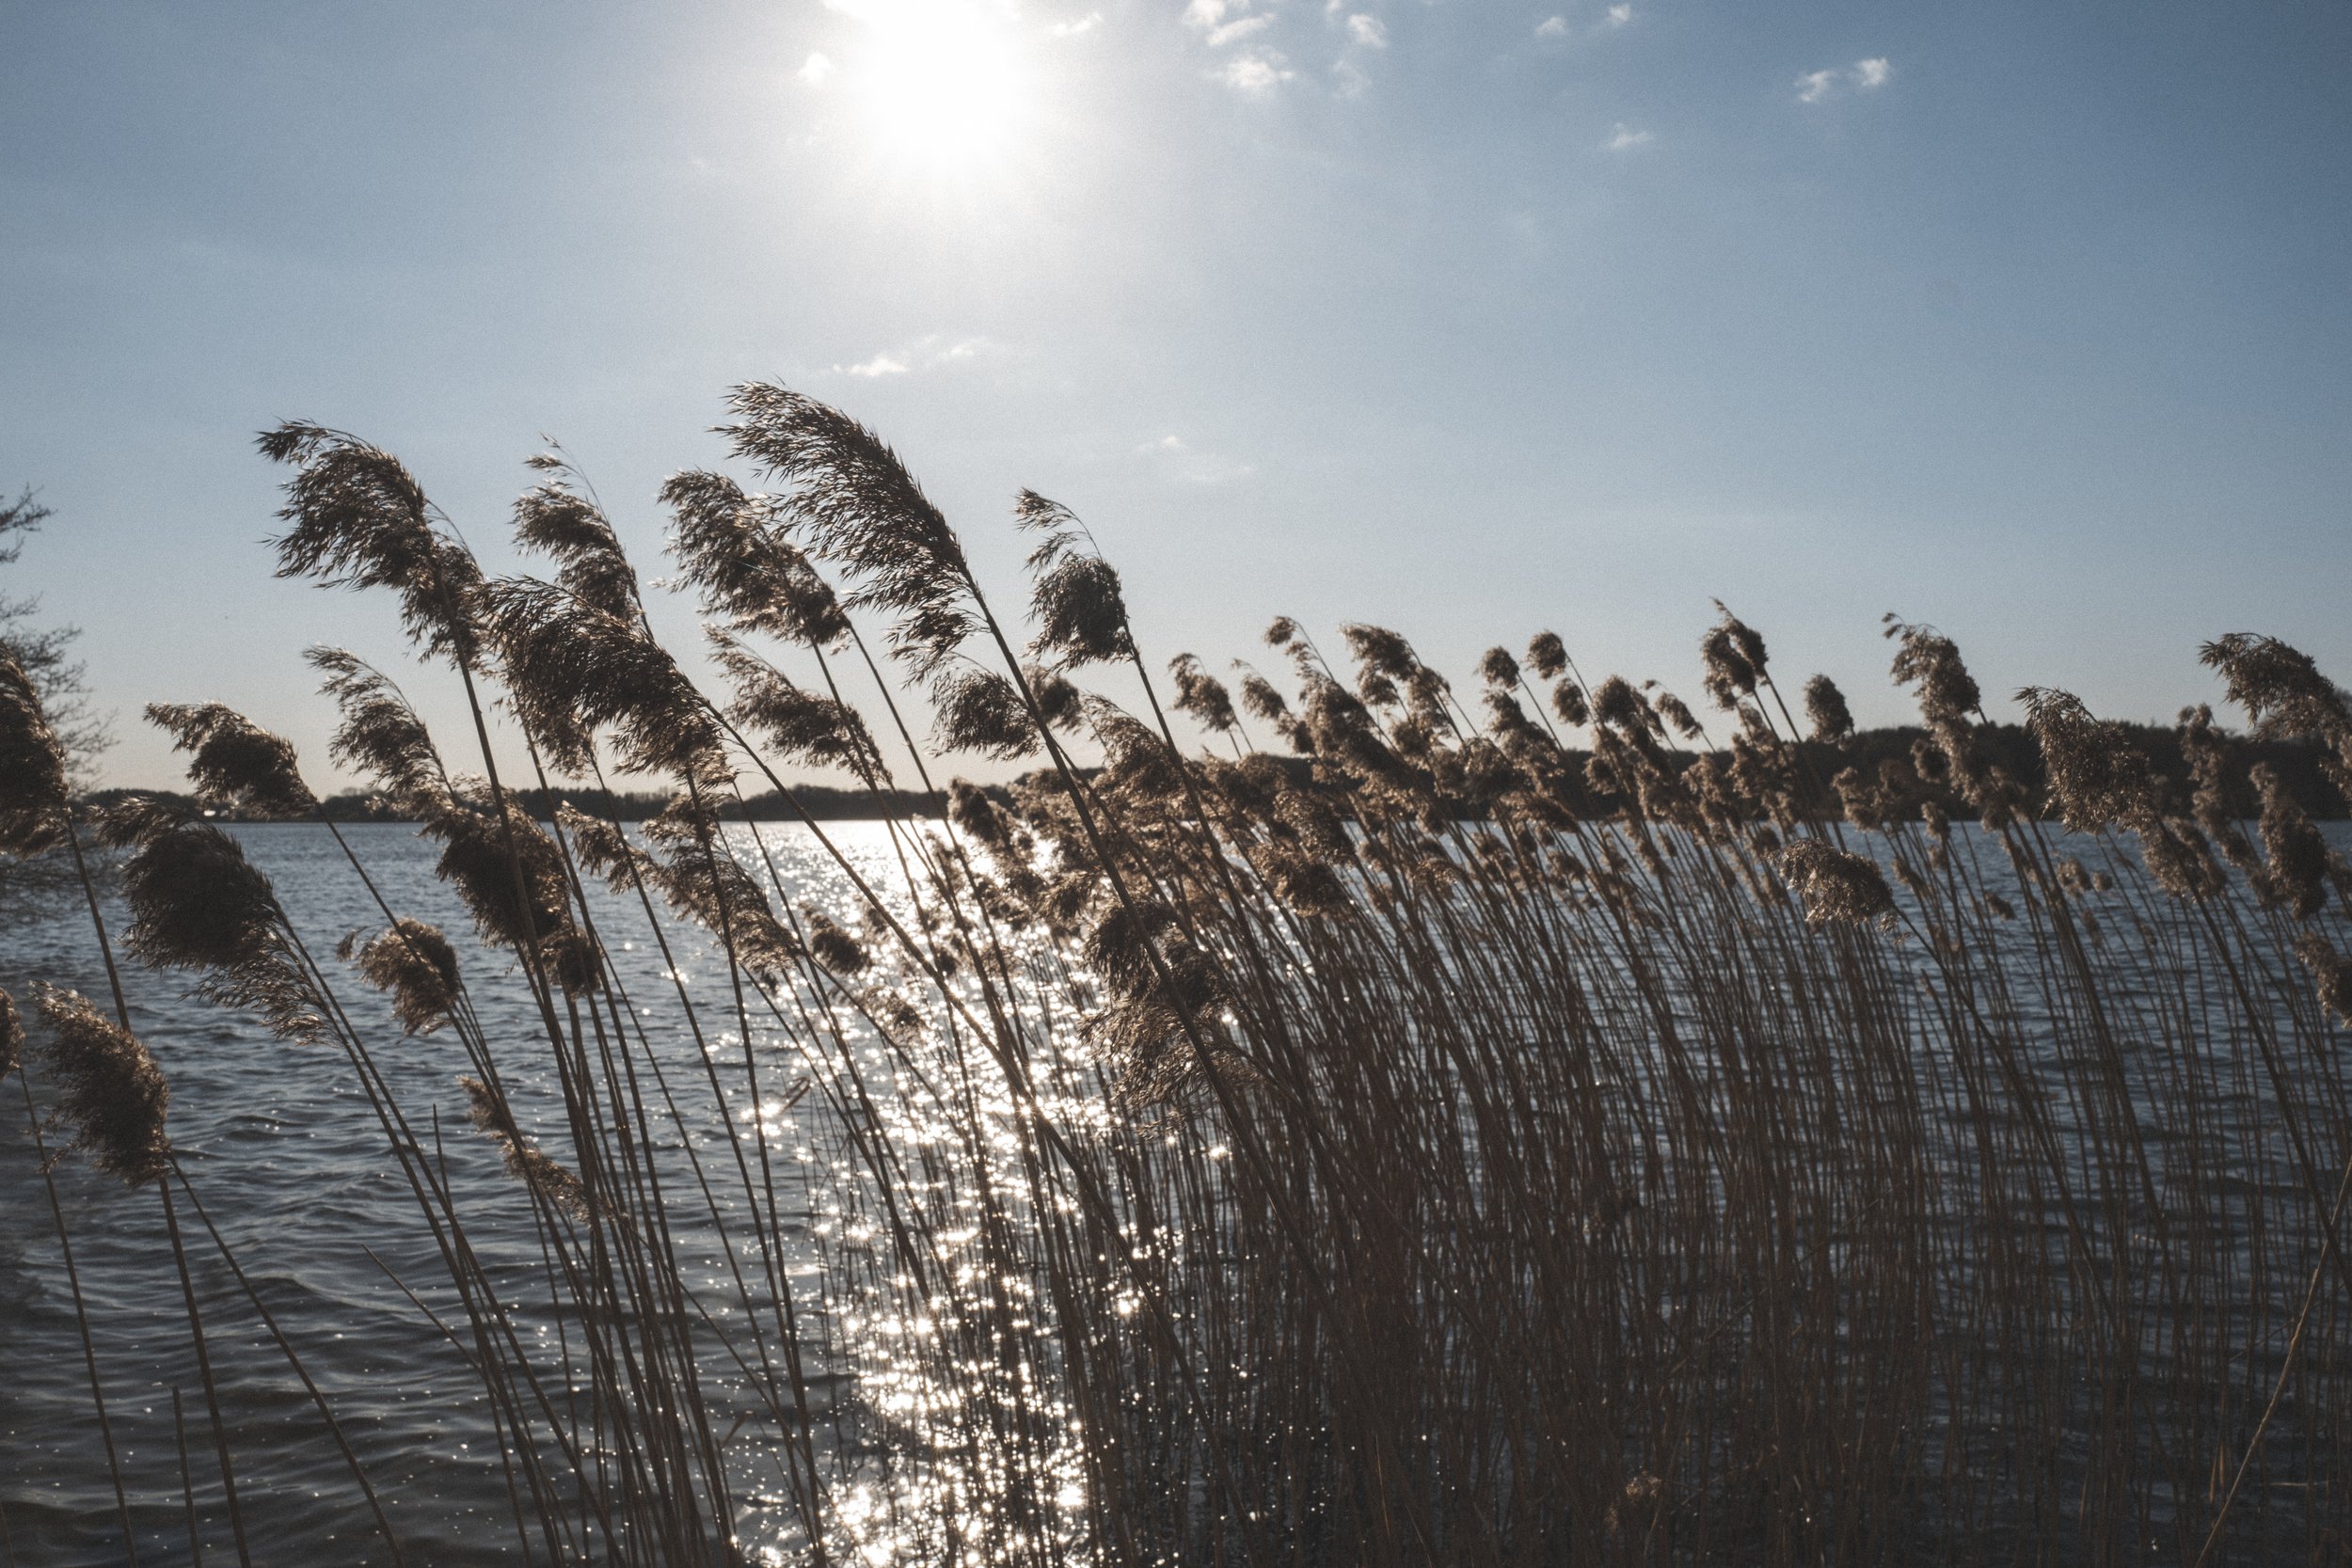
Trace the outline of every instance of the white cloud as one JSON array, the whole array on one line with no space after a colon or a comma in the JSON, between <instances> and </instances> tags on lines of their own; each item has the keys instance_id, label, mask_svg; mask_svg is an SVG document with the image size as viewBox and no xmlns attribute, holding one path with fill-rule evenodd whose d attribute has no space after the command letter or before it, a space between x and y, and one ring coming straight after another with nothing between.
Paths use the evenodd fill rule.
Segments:
<instances>
[{"instance_id":1,"label":"white cloud","mask_svg":"<svg viewBox=\"0 0 2352 1568\"><path fill-rule=\"evenodd\" d=\"M1255 464L1236 463L1211 452L1201 451L1172 433L1136 447L1136 455L1153 461L1162 473L1171 481L1199 485L1219 485L1248 477L1255 472Z\"/></svg>"},{"instance_id":2,"label":"white cloud","mask_svg":"<svg viewBox=\"0 0 2352 1568\"><path fill-rule=\"evenodd\" d=\"M1563 16L1554 15L1538 24L1534 31L1538 38L1557 38L1565 36L1567 29L1567 24Z\"/></svg>"},{"instance_id":3,"label":"white cloud","mask_svg":"<svg viewBox=\"0 0 2352 1568\"><path fill-rule=\"evenodd\" d=\"M1622 3L1610 6L1606 13L1606 25L1613 27L1621 27L1632 21L1633 8L1630 4Z\"/></svg>"},{"instance_id":4,"label":"white cloud","mask_svg":"<svg viewBox=\"0 0 2352 1568\"><path fill-rule=\"evenodd\" d=\"M1250 16L1251 0L1189 0L1183 16L1184 24L1202 32L1206 45L1217 49L1245 40L1271 25L1274 19L1270 11ZM1244 50L1211 74L1235 90L1260 95L1295 77L1280 53L1271 50Z\"/></svg>"},{"instance_id":5,"label":"white cloud","mask_svg":"<svg viewBox=\"0 0 2352 1568\"><path fill-rule=\"evenodd\" d=\"M860 363L833 366L834 372L868 379L913 374L971 361L998 351L1000 346L984 338L949 339L941 334L930 334L895 350L885 350Z\"/></svg>"},{"instance_id":6,"label":"white cloud","mask_svg":"<svg viewBox=\"0 0 2352 1568\"><path fill-rule=\"evenodd\" d=\"M1654 135L1646 130L1634 130L1623 122L1616 122L1605 144L1608 150L1613 151L1623 151L1650 144L1654 141Z\"/></svg>"},{"instance_id":7,"label":"white cloud","mask_svg":"<svg viewBox=\"0 0 2352 1568\"><path fill-rule=\"evenodd\" d=\"M1883 56L1861 59L1849 69L1826 69L1807 73L1797 79L1798 101L1806 103L1820 103L1836 93L1839 87L1849 85L1856 91L1872 91L1885 85L1892 75L1890 60Z\"/></svg>"},{"instance_id":8,"label":"white cloud","mask_svg":"<svg viewBox=\"0 0 2352 1568\"><path fill-rule=\"evenodd\" d=\"M1369 14L1359 13L1348 16L1347 25L1350 36L1357 44L1371 48L1385 48L1388 42L1387 28L1379 19Z\"/></svg>"},{"instance_id":9,"label":"white cloud","mask_svg":"<svg viewBox=\"0 0 2352 1568\"><path fill-rule=\"evenodd\" d=\"M796 74L799 80L809 86L820 86L835 71L836 66L829 57L820 53L811 53Z\"/></svg>"},{"instance_id":10,"label":"white cloud","mask_svg":"<svg viewBox=\"0 0 2352 1568\"><path fill-rule=\"evenodd\" d=\"M1252 93L1263 93L1271 90L1280 83L1292 79L1295 73L1281 63L1281 55L1270 54L1244 54L1232 59L1216 74L1217 78L1237 90Z\"/></svg>"},{"instance_id":11,"label":"white cloud","mask_svg":"<svg viewBox=\"0 0 2352 1568\"><path fill-rule=\"evenodd\" d=\"M1098 9L1073 21L1049 24L1045 29L1047 35L1055 37L1071 37L1082 35L1091 31L1103 23L1103 14Z\"/></svg>"}]
</instances>

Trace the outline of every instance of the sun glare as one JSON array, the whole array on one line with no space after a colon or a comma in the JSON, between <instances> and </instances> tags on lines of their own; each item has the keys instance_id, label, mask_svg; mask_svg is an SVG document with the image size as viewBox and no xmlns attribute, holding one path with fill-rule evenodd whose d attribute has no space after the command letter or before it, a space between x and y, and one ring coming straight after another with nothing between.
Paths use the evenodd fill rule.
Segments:
<instances>
[{"instance_id":1,"label":"sun glare","mask_svg":"<svg viewBox=\"0 0 2352 1568\"><path fill-rule=\"evenodd\" d=\"M1003 155L1015 140L1028 113L1032 87L1013 22L1004 8L984 0L902 0L866 11L867 34L853 86L881 145L910 163L946 172L961 172Z\"/></svg>"}]
</instances>

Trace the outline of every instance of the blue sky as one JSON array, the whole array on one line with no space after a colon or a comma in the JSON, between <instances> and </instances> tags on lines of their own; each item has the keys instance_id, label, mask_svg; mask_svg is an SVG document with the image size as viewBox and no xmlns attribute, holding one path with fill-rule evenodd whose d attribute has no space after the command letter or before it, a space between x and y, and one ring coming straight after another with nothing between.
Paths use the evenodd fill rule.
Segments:
<instances>
[{"instance_id":1,"label":"blue sky","mask_svg":"<svg viewBox=\"0 0 2352 1568\"><path fill-rule=\"evenodd\" d=\"M1900 718L1876 622L1889 609L1954 634L1990 692L2056 683L2117 717L2153 718L2215 693L2194 646L2233 628L2283 635L2352 679L2352 10L2326 5L1583 3L1432 0L858 0L755 5L0 5L0 484L34 483L57 515L15 575L79 626L100 701L119 711L117 780L166 784L177 770L135 715L146 701L225 699L295 738L320 774L330 718L298 655L319 640L397 659L390 606L270 578L275 479L250 435L289 415L343 425L401 452L493 565L541 432L564 441L657 573L661 475L715 462L723 388L770 376L849 408L898 445L1009 600L1018 594L1009 502L1026 484L1074 507L1123 569L1139 629L1157 655L1250 656L1272 615L1391 624L1462 679L1479 649L1556 627L1590 674L1612 669L1696 694L1694 644L1719 595L1766 632L1787 674L1834 673L1867 723Z\"/></svg>"}]
</instances>

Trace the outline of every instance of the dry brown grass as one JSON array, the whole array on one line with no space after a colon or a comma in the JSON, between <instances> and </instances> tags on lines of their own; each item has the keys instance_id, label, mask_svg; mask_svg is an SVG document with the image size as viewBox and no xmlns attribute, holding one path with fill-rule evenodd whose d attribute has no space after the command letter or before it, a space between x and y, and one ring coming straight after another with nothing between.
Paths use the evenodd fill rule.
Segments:
<instances>
[{"instance_id":1,"label":"dry brown grass","mask_svg":"<svg viewBox=\"0 0 2352 1568\"><path fill-rule=\"evenodd\" d=\"M519 1176L561 1336L532 1339L467 1239L467 1213L300 933L231 866L252 934L215 953L177 936L221 891L196 875L149 879L129 945L342 1048L442 1257L452 1328L499 1422L518 1542L532 1560L731 1564L744 1494L775 1495L798 1560L1055 1563L1492 1563L2330 1560L2352 1530L2352 1275L2339 1246L2352 1166L2344 866L2272 780L2254 845L2214 806L2235 764L2208 713L2184 716L2197 779L2169 783L2069 695L2025 692L2064 832L1977 744L1982 701L1956 646L1929 627L1892 623L1895 678L1916 692L1930 736L1908 761L1850 766L1845 697L1817 676L1803 740L1758 633L1726 611L1701 643L1714 734L1681 702L1613 676L1589 687L1557 636L1486 655L1470 702L1390 630L1345 626L1345 670L1288 620L1272 632L1294 689L1248 673L1240 705L1199 658L1175 657L1171 702L1213 744L1179 740L1108 565L1067 511L1030 494L1033 638L998 619L951 529L883 442L831 408L758 386L736 394L731 439L774 496L701 473L670 483L681 568L725 641L726 692L707 694L656 639L613 529L564 457L516 508L521 540L556 556L555 581L486 581L395 459L338 432L288 426L285 571L394 591L420 646L522 719L532 784L600 780L604 760L669 776L678 798L640 835L572 814L543 827L512 809L477 705L478 782L453 774L391 684L342 654L322 657L347 722L335 750L424 820L486 941L514 954L541 1028L531 1039L488 1035L440 936L387 907L358 974L396 991L403 1024L461 1040L476 1117ZM823 908L723 805L810 762L896 788L888 736L925 789L957 748L1036 762L1008 808L959 785L949 824L892 823L885 879L805 826L838 873ZM2258 732L2317 736L2352 780L2352 714L2294 649L2237 635L2206 650ZM278 742L222 710L165 709L213 793L307 803ZM624 914L667 954L677 919L703 927L726 963L720 991L633 997L605 953ZM724 1111L730 1089L815 1107L806 1152ZM563 1125L518 1127L500 1072L552 1065ZM680 1235L716 1234L727 1278L690 1284ZM700 1084L666 1080L655 1037L691 1040ZM878 615L905 683L886 679L857 625ZM818 1215L813 1279L786 1234L803 1207ZM932 747L915 741L910 693L941 714Z\"/></svg>"}]
</instances>

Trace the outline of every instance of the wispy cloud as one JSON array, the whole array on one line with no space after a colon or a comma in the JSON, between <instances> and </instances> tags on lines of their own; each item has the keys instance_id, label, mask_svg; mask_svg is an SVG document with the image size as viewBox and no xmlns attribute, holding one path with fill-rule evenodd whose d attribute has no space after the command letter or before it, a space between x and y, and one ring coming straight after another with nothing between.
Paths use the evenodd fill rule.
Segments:
<instances>
[{"instance_id":1,"label":"wispy cloud","mask_svg":"<svg viewBox=\"0 0 2352 1568\"><path fill-rule=\"evenodd\" d=\"M1295 73L1285 66L1279 54L1265 52L1240 55L1229 61L1216 74L1217 78L1237 90L1254 94L1269 92L1281 83L1293 79Z\"/></svg>"},{"instance_id":2,"label":"wispy cloud","mask_svg":"<svg viewBox=\"0 0 2352 1568\"><path fill-rule=\"evenodd\" d=\"M1616 122L1605 143L1607 150L1619 152L1648 145L1654 141L1654 134L1646 130L1635 130L1624 122Z\"/></svg>"},{"instance_id":3,"label":"wispy cloud","mask_svg":"<svg viewBox=\"0 0 2352 1568\"><path fill-rule=\"evenodd\" d=\"M1597 19L1572 24L1565 14L1549 15L1534 25L1534 36L1541 40L1567 40L1573 38L1596 38L1626 28L1636 19L1635 6L1628 0L1606 6Z\"/></svg>"},{"instance_id":4,"label":"wispy cloud","mask_svg":"<svg viewBox=\"0 0 2352 1568\"><path fill-rule=\"evenodd\" d=\"M1885 56L1864 58L1849 68L1829 68L1806 73L1796 80L1798 101L1806 103L1820 103L1849 87L1857 92L1871 92L1884 86L1892 78L1891 63Z\"/></svg>"},{"instance_id":5,"label":"wispy cloud","mask_svg":"<svg viewBox=\"0 0 2352 1568\"><path fill-rule=\"evenodd\" d=\"M868 380L929 372L973 360L993 352L996 346L984 338L951 339L943 334L931 334L900 347L880 352L859 363L832 366L833 372Z\"/></svg>"},{"instance_id":6,"label":"wispy cloud","mask_svg":"<svg viewBox=\"0 0 2352 1568\"><path fill-rule=\"evenodd\" d=\"M1356 13L1347 17L1347 29L1353 41L1361 46L1377 49L1387 47L1388 36L1385 24L1376 17L1362 13Z\"/></svg>"},{"instance_id":7,"label":"wispy cloud","mask_svg":"<svg viewBox=\"0 0 2352 1568\"><path fill-rule=\"evenodd\" d=\"M1248 8L1248 0L1189 0L1183 18L1185 24L1206 33L1212 33L1226 24L1229 14L1246 12Z\"/></svg>"},{"instance_id":8,"label":"wispy cloud","mask_svg":"<svg viewBox=\"0 0 2352 1568\"><path fill-rule=\"evenodd\" d=\"M796 73L798 80L809 86L821 86L837 69L834 61L821 53L811 53Z\"/></svg>"},{"instance_id":9,"label":"wispy cloud","mask_svg":"<svg viewBox=\"0 0 2352 1568\"><path fill-rule=\"evenodd\" d=\"M1239 463L1199 449L1177 435L1169 434L1143 443L1135 449L1137 455L1152 461L1167 478L1179 483L1200 485L1219 485L1247 478L1256 471L1255 464Z\"/></svg>"},{"instance_id":10,"label":"wispy cloud","mask_svg":"<svg viewBox=\"0 0 2352 1568\"><path fill-rule=\"evenodd\" d=\"M1185 24L1200 32L1208 48L1219 49L1239 43L1267 29L1273 23L1272 8L1252 14L1252 0L1189 0L1183 16ZM1296 75L1279 50L1259 48L1239 50L1210 75L1237 91L1256 95L1265 94Z\"/></svg>"},{"instance_id":11,"label":"wispy cloud","mask_svg":"<svg viewBox=\"0 0 2352 1568\"><path fill-rule=\"evenodd\" d=\"M1104 19L1102 11L1095 10L1074 20L1049 24L1044 30L1049 36L1060 38L1079 36L1091 31L1102 24Z\"/></svg>"}]
</instances>

